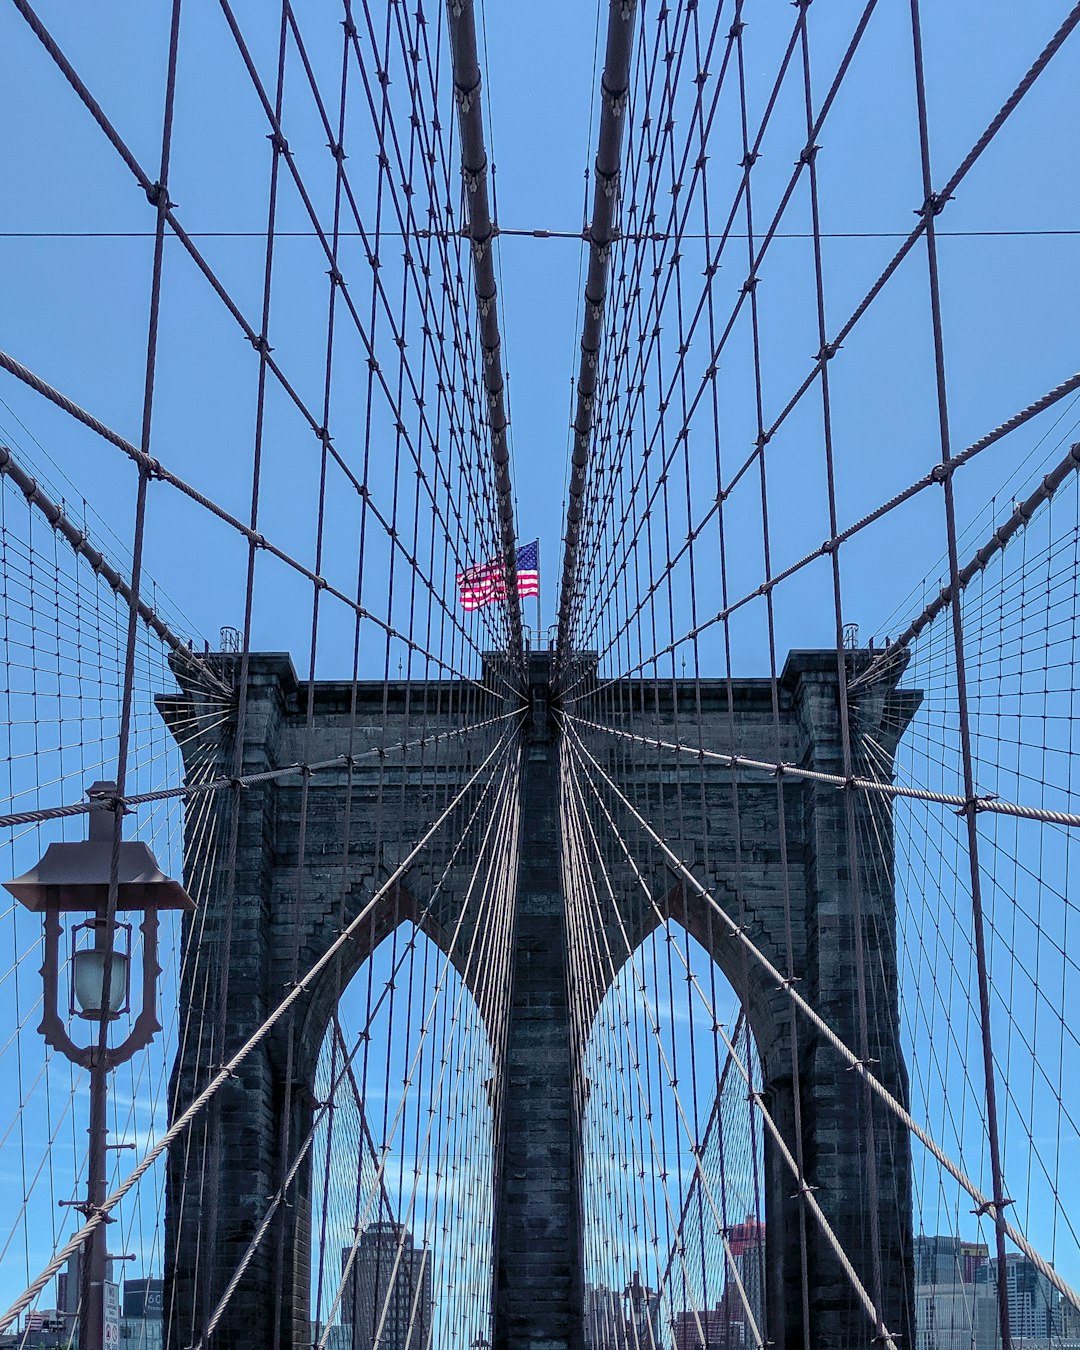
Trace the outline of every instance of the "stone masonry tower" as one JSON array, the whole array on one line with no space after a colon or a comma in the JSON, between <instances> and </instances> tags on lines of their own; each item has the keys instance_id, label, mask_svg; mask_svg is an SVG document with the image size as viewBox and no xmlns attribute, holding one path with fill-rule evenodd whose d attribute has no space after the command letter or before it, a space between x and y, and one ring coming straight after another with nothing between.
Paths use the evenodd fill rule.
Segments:
<instances>
[{"instance_id":1,"label":"stone masonry tower","mask_svg":"<svg viewBox=\"0 0 1080 1350\"><path fill-rule=\"evenodd\" d=\"M297 964L306 970L487 752L496 730L455 740L433 789L420 750L390 767L376 756L366 768L267 779L217 808L235 819L234 859L223 846L201 910L189 921L199 937L199 962L185 962L180 1016L206 1033L185 1038L173 1073L173 1101L180 1108L277 1003ZM565 906L560 860L558 717L550 702L548 653L532 653L522 743L522 815L512 976L495 1178L493 1350L582 1350L581 1104L574 1100ZM736 818L730 769L719 764L619 760L613 743L608 763L675 852L777 967L785 969L789 941L798 988L850 1046L859 1045L845 792L830 784L784 778L782 849L776 780L739 773ZM435 850L388 894L341 969L307 989L291 1028L291 1048L271 1034L168 1156L165 1306L174 1346L195 1344L280 1180L282 1141L303 1139L313 1117L315 1064L341 988L397 922L423 919L424 933L442 948L463 901L452 872L429 914L425 902L447 860ZM252 655L247 680L227 715L206 716L210 732L182 740L189 772L233 772L238 710L243 700L242 774L328 759L378 742L437 735L508 709L466 681L300 684L285 654ZM867 1202L869 1169L877 1183L886 1324L912 1345L910 1147L905 1131L875 1111L876 1158L866 1160L867 1124L859 1082L806 1024L797 1024L802 1157L828 1220L867 1286L872 1268ZM602 706L586 692L571 711L599 722L617 708L619 725L638 734L676 741L679 725L701 722L704 744L774 762L777 730L769 680L682 682L622 681ZM261 1243L207 1345L219 1350L299 1349L310 1336L311 1178L301 1167L276 1240ZM762 1059L765 1103L795 1150L791 1001L739 953L709 907L657 859L650 885L668 917L683 925L715 959L744 1005ZM906 1101L906 1076L899 1049L890 812L886 801L867 804L859 794L859 829L871 808L881 856L858 876L863 923L870 1057L890 1091ZM779 730L782 762L842 774L836 652L792 652L780 680ZM791 1350L803 1345L802 1251L796 1186L774 1147L765 1146L766 1338ZM869 1344L872 1333L833 1254L811 1222L805 1234L812 1345L823 1350ZM869 686L852 708L852 728L891 755L920 697L890 684ZM611 875L626 930L640 943L657 924L631 875ZM193 690L159 705L170 726L190 725ZM400 848L372 823L392 816L400 825ZM300 850L301 793L309 792L303 855ZM238 659L221 657L223 671L237 683ZM636 857L658 858L645 839L637 839ZM342 844L346 802L351 823L346 857ZM475 859L460 857L463 881Z\"/></svg>"}]
</instances>

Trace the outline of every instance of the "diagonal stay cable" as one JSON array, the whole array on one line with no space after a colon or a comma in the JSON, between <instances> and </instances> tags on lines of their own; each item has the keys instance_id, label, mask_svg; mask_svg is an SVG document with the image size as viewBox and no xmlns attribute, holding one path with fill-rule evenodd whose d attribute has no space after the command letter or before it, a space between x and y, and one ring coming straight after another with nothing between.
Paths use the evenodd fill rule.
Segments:
<instances>
[{"instance_id":1,"label":"diagonal stay cable","mask_svg":"<svg viewBox=\"0 0 1080 1350\"><path fill-rule=\"evenodd\" d=\"M366 757L376 757L382 760L391 753L404 753L483 730L521 715L520 710L516 710L442 733L433 733L414 740L376 746L364 751L347 752L322 761L294 763L245 775L220 775L189 784L138 794L129 794L120 799L114 796L98 797L90 801L0 816L0 829L105 810L113 810L116 805L128 808L176 798L190 799L227 789L240 789L294 775L305 775L337 769L353 769ZM198 735L206 729L200 727Z\"/></svg>"},{"instance_id":2,"label":"diagonal stay cable","mask_svg":"<svg viewBox=\"0 0 1080 1350\"><path fill-rule=\"evenodd\" d=\"M961 593L1030 521L1038 508L1053 498L1058 489L1080 469L1080 442L1075 442L1064 459L1043 478L1036 489L1022 502L1017 503L1012 513L958 573L957 583ZM871 660L870 664L852 683L852 688L871 682L890 669L917 638L952 602L952 588L950 584L943 587L939 593L895 640L887 650Z\"/></svg>"},{"instance_id":3,"label":"diagonal stay cable","mask_svg":"<svg viewBox=\"0 0 1080 1350\"><path fill-rule=\"evenodd\" d=\"M341 1041L342 1062L341 1069L329 1085L327 1097L319 1106L292 1163L275 1193L260 1223L253 1234L232 1275L192 1350L201 1350L221 1319L241 1279L266 1235L274 1215L283 1202L304 1158L315 1141L319 1126L333 1107L337 1090L343 1081L349 1084L358 1111L365 1144L376 1167L380 1192L385 1203L387 1199L382 1174L385 1159L380 1160L370 1129L352 1065L361 1045L370 1035L372 1023L393 985L394 978L406 959L403 951L395 964L387 986L368 1012L365 1025L353 1038L354 1044L350 1050L346 1043L336 1013L333 1024L335 1037ZM494 784L493 778L481 794L417 922L417 931L421 931L423 923L432 911L436 900ZM496 818L494 810L487 827L489 833ZM503 783L508 776L504 768Z\"/></svg>"},{"instance_id":4,"label":"diagonal stay cable","mask_svg":"<svg viewBox=\"0 0 1080 1350\"><path fill-rule=\"evenodd\" d=\"M710 908L727 930L730 936L765 973L857 1074L866 1082L878 1097L959 1184L984 1213L993 1213L994 1204L936 1143L927 1132L834 1031L829 1024L780 972L645 819L595 759L570 725L564 723L578 751L663 855L680 877ZM1004 1220L1003 1229L1013 1243L1079 1312L1080 1296L1046 1260L1028 1242L1024 1235Z\"/></svg>"},{"instance_id":5,"label":"diagonal stay cable","mask_svg":"<svg viewBox=\"0 0 1080 1350\"><path fill-rule=\"evenodd\" d=\"M762 433L750 454L722 490L723 497L728 497L818 377L825 364L834 357L843 343L928 228L928 224L944 209L960 184L999 132L1080 21L1080 3L1072 9L1007 99L940 191L931 193L918 210L919 219L885 268L847 320L818 354L810 371L780 413ZM715 373L719 351L716 351L696 394L688 407L682 431L675 444L688 429L690 419ZM951 459L945 467L950 470L955 463ZM717 509L712 505L709 515Z\"/></svg>"},{"instance_id":6,"label":"diagonal stay cable","mask_svg":"<svg viewBox=\"0 0 1080 1350\"><path fill-rule=\"evenodd\" d=\"M12 0L19 12L132 173L152 205L158 206L164 219L237 323L265 366L297 409L328 454L342 471L359 496L371 507L373 503L367 486L358 479L340 453L334 447L328 430L308 407L272 355L266 337L252 326L180 222L166 193L159 207L159 198L163 192L159 184L151 180L80 76L27 0ZM368 353L369 363L397 420L408 448L419 468L419 455L404 427L401 410L375 356L374 350L344 288L340 286ZM391 540L391 549L405 549L404 541L398 539L381 513L374 512ZM275 132L275 150L295 172L284 138ZM325 233L315 222L324 251L329 248ZM437 504L432 496L433 508L438 513Z\"/></svg>"},{"instance_id":7,"label":"diagonal stay cable","mask_svg":"<svg viewBox=\"0 0 1080 1350\"><path fill-rule=\"evenodd\" d=\"M364 619L374 624L390 637L400 641L409 649L448 673L467 680L472 678L421 645L298 560L258 531L251 528L210 498L165 467L160 460L146 454L6 352L0 350L0 366L123 452L151 477L167 483L243 536L249 543L271 555ZM432 594L473 648L475 644L442 596L433 590Z\"/></svg>"},{"instance_id":8,"label":"diagonal stay cable","mask_svg":"<svg viewBox=\"0 0 1080 1350\"><path fill-rule=\"evenodd\" d=\"M932 486L941 486L947 478L983 452L1080 388L1079 370L951 457L947 465L937 461L926 473L808 553L754 588L642 660L623 671L621 675L630 675L645 668L660 657L674 652L684 643L693 641L714 626L725 623L737 611L774 590L782 583L835 550ZM693 545L714 516L721 512L729 494L723 489L689 532L685 543L668 559L663 571L642 596L638 607L639 611L660 587L665 577ZM600 654L601 657L616 644L617 633ZM630 615L618 632L624 633L634 616ZM606 686L601 683L594 692ZM580 683L580 678L567 694Z\"/></svg>"},{"instance_id":9,"label":"diagonal stay cable","mask_svg":"<svg viewBox=\"0 0 1080 1350\"><path fill-rule=\"evenodd\" d=\"M708 750L700 746L633 734L612 726L585 719L564 711L567 720L595 731L635 743L694 757L700 761L711 760L730 768L762 772L774 777L826 783L841 788L929 802L962 811L972 807L975 811L1027 819L1068 828L1080 828L1080 814L1061 812L1000 799L992 795L977 795L968 800L962 794L948 794L858 775L845 776L801 767L790 762L758 760L733 753Z\"/></svg>"},{"instance_id":10,"label":"diagonal stay cable","mask_svg":"<svg viewBox=\"0 0 1080 1350\"><path fill-rule=\"evenodd\" d=\"M897 1349L895 1337L884 1328L878 1306L865 1287L814 1195L813 1190L778 1128L760 1093L755 1091L749 1071L738 1057L717 1013L690 970L681 951L676 951L687 972L686 977L701 999L716 1031L722 1038L729 1055L745 1081L753 1104L757 1107L815 1221L840 1264L864 1310L878 1333L874 1340ZM598 802L607 823L656 917L663 923L663 916L627 844L586 769L585 777ZM701 1155L694 1152L695 1175L706 1191L718 1228L723 1229L722 1221L704 1171ZM726 1235L722 1233L724 1247L749 1317L750 1326L756 1336L757 1330ZM673 1089L683 1127L692 1146L694 1139L680 1102L677 1089ZM629 961L635 969L635 957L627 935L620 921ZM659 1052L670 1079L674 1078L658 1037ZM571 752L580 763L580 757L572 746Z\"/></svg>"},{"instance_id":11,"label":"diagonal stay cable","mask_svg":"<svg viewBox=\"0 0 1080 1350\"><path fill-rule=\"evenodd\" d=\"M36 480L17 463L10 448L0 443L0 475L9 477L30 504L42 514L50 525L112 590L124 601L131 603L131 590L129 584L92 543L86 530L78 528L65 513L64 509L47 495ZM137 601L137 611L144 624L171 650L185 661L195 665L208 681L224 692L226 687L203 659L191 650L185 640L175 633L146 601L141 598Z\"/></svg>"},{"instance_id":12,"label":"diagonal stay cable","mask_svg":"<svg viewBox=\"0 0 1080 1350\"><path fill-rule=\"evenodd\" d=\"M432 824L348 925L320 956L246 1041L220 1069L116 1189L62 1248L54 1256L0 1318L0 1330L6 1330L73 1253L80 1249L91 1232L107 1220L110 1212L138 1182L165 1150L187 1127L232 1076L239 1066L306 992L311 981L332 961L370 917L376 905L400 880L413 862L421 854L499 753L506 754L513 741L511 736L504 734Z\"/></svg>"}]
</instances>

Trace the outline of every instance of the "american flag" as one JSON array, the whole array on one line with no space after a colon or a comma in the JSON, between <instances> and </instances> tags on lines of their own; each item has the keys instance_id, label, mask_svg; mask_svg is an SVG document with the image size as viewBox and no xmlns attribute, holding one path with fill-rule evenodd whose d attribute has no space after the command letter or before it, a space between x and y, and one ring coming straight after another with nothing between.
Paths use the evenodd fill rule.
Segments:
<instances>
[{"instance_id":1,"label":"american flag","mask_svg":"<svg viewBox=\"0 0 1080 1350\"><path fill-rule=\"evenodd\" d=\"M466 611L472 611L496 601L505 599L506 591L504 564L501 557L470 568L456 576L461 604ZM518 595L522 598L539 595L539 576L538 571L539 543L538 539L516 550L517 583Z\"/></svg>"}]
</instances>

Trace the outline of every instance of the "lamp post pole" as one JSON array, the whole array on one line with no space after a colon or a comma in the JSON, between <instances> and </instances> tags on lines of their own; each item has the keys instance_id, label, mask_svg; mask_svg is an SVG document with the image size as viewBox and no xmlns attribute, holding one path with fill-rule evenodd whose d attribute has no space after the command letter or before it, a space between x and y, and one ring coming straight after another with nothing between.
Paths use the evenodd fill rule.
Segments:
<instances>
[{"instance_id":1,"label":"lamp post pole","mask_svg":"<svg viewBox=\"0 0 1080 1350\"><path fill-rule=\"evenodd\" d=\"M25 907L44 916L43 1015L39 1030L49 1045L88 1072L90 1083L89 1134L86 1201L78 1206L90 1218L102 1214L106 1198L108 1073L151 1043L160 1027L156 1013L158 913L161 909L193 912L194 903L181 884L163 874L146 843L117 838L112 817L99 808L90 813L88 839L77 843L54 842L31 871L1 884ZM93 1228L81 1251L78 1350L106 1350L106 1279L108 1272L107 1216ZM131 924L116 922L115 910L135 911L142 915L142 981L137 1013L121 1043L109 1046L105 1028L130 1009ZM70 931L71 1005L64 1011L60 991L62 915L87 912L93 916ZM76 1013L99 1028L92 1045L76 1044L67 1022ZM90 799L115 797L116 783L96 782L87 790ZM78 932L93 929L93 947L77 945ZM124 950L114 948L118 933L124 932Z\"/></svg>"},{"instance_id":2,"label":"lamp post pole","mask_svg":"<svg viewBox=\"0 0 1080 1350\"><path fill-rule=\"evenodd\" d=\"M103 1222L95 1227L87 1240L81 1265L81 1302L86 1314L79 1320L79 1350L104 1350L104 1289L107 1272L107 1224ZM100 1211L106 1198L108 1068L104 1062L96 1058L90 1070L90 1092L88 1170L86 1213L88 1217Z\"/></svg>"}]
</instances>

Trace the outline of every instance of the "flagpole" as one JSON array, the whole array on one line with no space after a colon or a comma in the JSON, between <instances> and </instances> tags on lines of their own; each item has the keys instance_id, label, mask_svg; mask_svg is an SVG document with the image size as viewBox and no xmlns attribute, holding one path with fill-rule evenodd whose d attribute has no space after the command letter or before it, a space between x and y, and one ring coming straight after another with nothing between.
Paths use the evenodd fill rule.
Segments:
<instances>
[{"instance_id":1,"label":"flagpole","mask_svg":"<svg viewBox=\"0 0 1080 1350\"><path fill-rule=\"evenodd\" d=\"M537 634L536 644L537 650L541 650L541 638L542 634L541 625L541 607L540 584L540 541L538 536L537 543L537 579L536 612Z\"/></svg>"}]
</instances>

